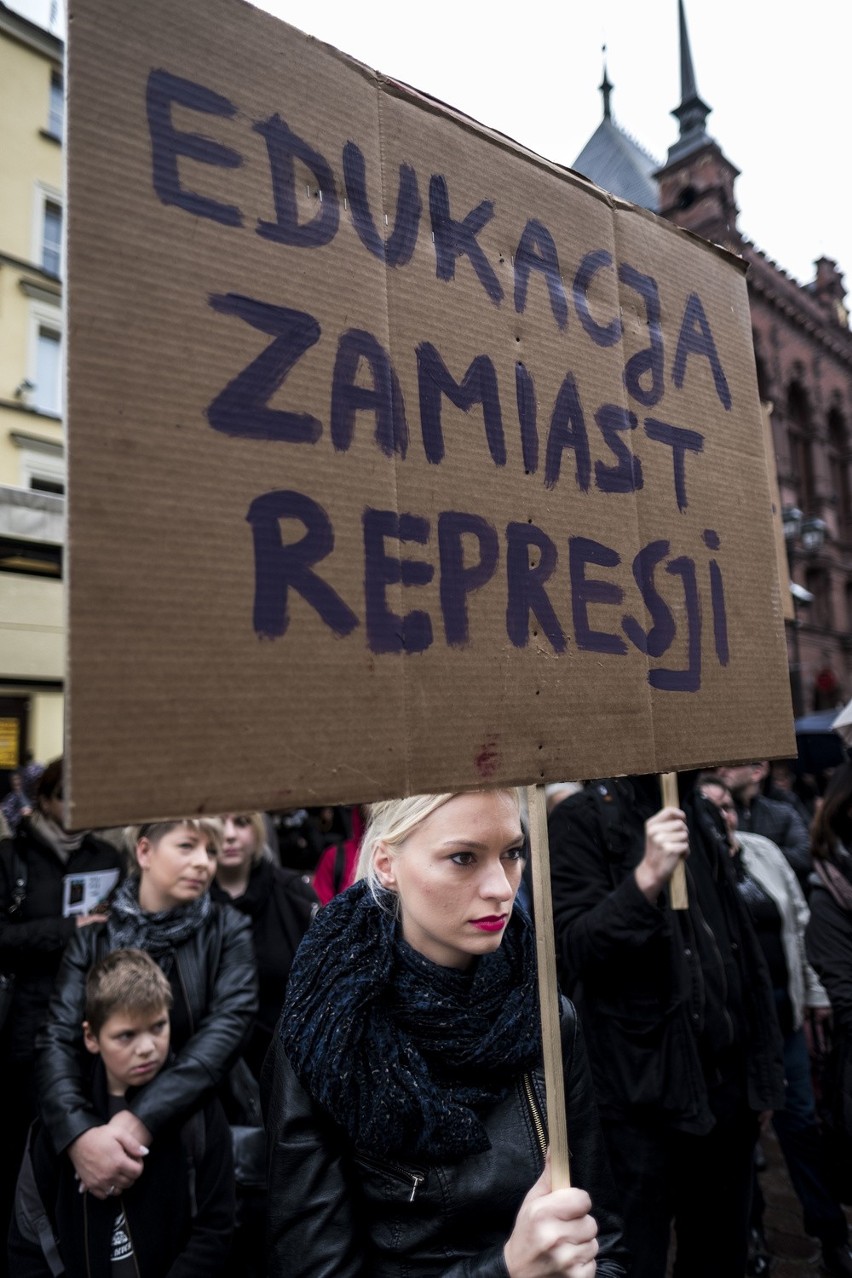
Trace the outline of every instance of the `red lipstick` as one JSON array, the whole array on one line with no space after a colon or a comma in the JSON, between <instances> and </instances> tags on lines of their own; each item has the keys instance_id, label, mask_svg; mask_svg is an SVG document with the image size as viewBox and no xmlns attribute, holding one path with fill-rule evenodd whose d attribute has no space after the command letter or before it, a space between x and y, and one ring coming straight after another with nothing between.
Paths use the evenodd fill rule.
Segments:
<instances>
[{"instance_id":1,"label":"red lipstick","mask_svg":"<svg viewBox=\"0 0 852 1278\"><path fill-rule=\"evenodd\" d=\"M480 930L488 932L496 932L501 930L505 927L508 915L502 915L500 916L487 916L477 919L471 921L472 925Z\"/></svg>"}]
</instances>

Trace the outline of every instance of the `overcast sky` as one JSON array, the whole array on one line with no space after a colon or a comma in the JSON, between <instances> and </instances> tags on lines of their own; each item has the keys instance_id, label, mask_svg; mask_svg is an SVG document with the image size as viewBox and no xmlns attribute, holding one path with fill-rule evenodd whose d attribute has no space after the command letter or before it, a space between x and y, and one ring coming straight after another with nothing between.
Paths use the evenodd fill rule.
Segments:
<instances>
[{"instance_id":1,"label":"overcast sky","mask_svg":"<svg viewBox=\"0 0 852 1278\"><path fill-rule=\"evenodd\" d=\"M467 0L433 0L421 5L389 0L263 0L260 6L386 73L429 92L553 160L570 165L601 120L601 46L605 42L616 121L661 162L677 135L677 122L668 114L680 101L677 0L563 0L562 4L521 3L488 5ZM736 185L741 230L801 283L813 278L813 261L824 254L837 260L852 291L852 171L849 146L852 7L848 0L811 0L788 9L771 0L685 0L698 92L713 109L707 128L742 174Z\"/></svg>"},{"instance_id":2,"label":"overcast sky","mask_svg":"<svg viewBox=\"0 0 852 1278\"><path fill-rule=\"evenodd\" d=\"M387 74L425 90L553 160L570 165L601 120L601 45L606 42L615 120L662 162L678 127L668 112L680 101L677 0L565 0L559 5L528 2L488 5L470 0L429 0L428 4L383 0L262 0L262 7ZM801 283L812 279L814 260L824 254L837 260L852 291L852 170L849 145L852 6L848 0L811 0L787 9L773 0L687 0L687 17L699 93L713 109L707 128L742 174L737 183L741 230ZM46 23L53 7L62 23L61 0L7 0L13 6Z\"/></svg>"}]
</instances>

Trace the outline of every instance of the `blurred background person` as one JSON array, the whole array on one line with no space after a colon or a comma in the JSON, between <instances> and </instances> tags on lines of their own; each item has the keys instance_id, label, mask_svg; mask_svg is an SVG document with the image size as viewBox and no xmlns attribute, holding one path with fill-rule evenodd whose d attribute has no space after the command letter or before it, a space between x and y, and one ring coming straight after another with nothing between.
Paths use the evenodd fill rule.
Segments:
<instances>
[{"instance_id":1,"label":"blurred background person","mask_svg":"<svg viewBox=\"0 0 852 1278\"><path fill-rule=\"evenodd\" d=\"M243 1050L243 1055L256 1078L260 1078L260 1071L277 1023L294 954L318 907L317 896L297 872L275 864L265 840L266 830L263 813L226 814L222 817L223 837L211 890L212 899L222 905L229 905L249 919L258 974L258 1009L250 1036Z\"/></svg>"},{"instance_id":2,"label":"blurred background person","mask_svg":"<svg viewBox=\"0 0 852 1278\"><path fill-rule=\"evenodd\" d=\"M30 816L33 810L33 803L25 791L23 776L21 770L14 770L10 776L10 788L0 804L0 808L7 824L10 834L15 834L22 819Z\"/></svg>"},{"instance_id":3,"label":"blurred background person","mask_svg":"<svg viewBox=\"0 0 852 1278\"><path fill-rule=\"evenodd\" d=\"M826 1152L817 1116L811 1076L811 1063L804 1026L808 1009L821 1022L830 1016L829 998L805 955L805 932L810 913L796 876L776 844L761 836L738 831L738 814L732 794L719 777L703 774L697 780L701 793L723 813L739 893L748 910L769 969L784 1048L785 1099L783 1108L774 1110L772 1120L796 1195L802 1206L805 1232L820 1241L824 1268L829 1274L852 1278L852 1256L849 1251L847 1220L831 1188ZM752 1221L752 1253L749 1272L758 1276L769 1271L769 1256L763 1229L764 1199L755 1176Z\"/></svg>"},{"instance_id":4,"label":"blurred background person","mask_svg":"<svg viewBox=\"0 0 852 1278\"><path fill-rule=\"evenodd\" d=\"M263 812L225 814L221 819L224 833L210 895L224 908L231 908L248 918L251 928L258 980L258 1009L238 1067L230 1073L226 1112L235 1129L243 1129L243 1139L253 1139L244 1129L256 1128L260 1153L258 1174L243 1171L244 1160L235 1146L239 1182L237 1192L237 1219L232 1266L228 1269L229 1278L260 1278L266 1271L264 1224L266 1206L264 1146L259 1085L260 1069L274 1034L295 952L319 905L313 890L298 872L275 863L268 842L269 828Z\"/></svg>"},{"instance_id":5,"label":"blurred background person","mask_svg":"<svg viewBox=\"0 0 852 1278\"><path fill-rule=\"evenodd\" d=\"M777 801L790 803L808 828L814 814L814 801L816 793L813 787L797 774L794 760L777 760L769 762L769 773L764 782L764 792L766 796Z\"/></svg>"},{"instance_id":6,"label":"blurred background person","mask_svg":"<svg viewBox=\"0 0 852 1278\"><path fill-rule=\"evenodd\" d=\"M114 889L126 874L126 857L91 831L68 833L63 827L63 759L52 761L40 774L35 808L21 819L14 837L0 845L0 971L14 977L12 1001L0 1033L0 1071L3 1081L3 1136L0 1147L0 1228L5 1239L16 1179L28 1128L37 1113L34 1067L36 1033L45 1017L54 982L66 944L76 931L106 920L107 903L96 903L91 910L79 909L86 899L71 900L92 881L84 876L99 875ZM3 1247L0 1268L5 1267L5 1251Z\"/></svg>"},{"instance_id":7,"label":"blurred background person","mask_svg":"<svg viewBox=\"0 0 852 1278\"><path fill-rule=\"evenodd\" d=\"M807 824L791 804L767 797L763 792L763 784L769 770L768 761L759 761L747 764L719 766L715 771L732 793L736 804L739 832L759 834L769 839L779 847L795 872L803 889L807 893L807 881L812 867L809 846L810 841Z\"/></svg>"},{"instance_id":8,"label":"blurred background person","mask_svg":"<svg viewBox=\"0 0 852 1278\"><path fill-rule=\"evenodd\" d=\"M285 868L296 870L305 881L310 883L321 855L326 845L322 834L308 809L302 808L274 812L269 814L273 825L280 864Z\"/></svg>"},{"instance_id":9,"label":"blurred background person","mask_svg":"<svg viewBox=\"0 0 852 1278\"><path fill-rule=\"evenodd\" d=\"M36 798L39 780L44 770L44 764L36 761L32 749L26 749L24 757L24 763L21 769L24 791L32 803Z\"/></svg>"},{"instance_id":10,"label":"blurred background person","mask_svg":"<svg viewBox=\"0 0 852 1278\"><path fill-rule=\"evenodd\" d=\"M832 1045L823 1080L823 1104L827 1138L838 1175L838 1191L846 1203L852 1202L852 763L847 762L835 770L827 786L822 804L812 826L812 849L814 864L814 883L810 899L811 918L806 931L807 954L827 992L833 1012Z\"/></svg>"},{"instance_id":11,"label":"blurred background person","mask_svg":"<svg viewBox=\"0 0 852 1278\"><path fill-rule=\"evenodd\" d=\"M361 841L366 822L363 808L356 806L349 811L346 821L349 831L348 836L335 838L324 850L318 862L313 878L313 887L321 904L326 904L336 895L350 887L355 879Z\"/></svg>"}]
</instances>

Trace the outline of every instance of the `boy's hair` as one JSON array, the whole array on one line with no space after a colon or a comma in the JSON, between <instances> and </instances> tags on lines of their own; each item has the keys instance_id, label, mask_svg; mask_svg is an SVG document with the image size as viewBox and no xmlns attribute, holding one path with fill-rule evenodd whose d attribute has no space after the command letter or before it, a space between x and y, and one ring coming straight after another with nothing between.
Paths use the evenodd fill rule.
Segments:
<instances>
[{"instance_id":1,"label":"boy's hair","mask_svg":"<svg viewBox=\"0 0 852 1278\"><path fill-rule=\"evenodd\" d=\"M171 1009L173 998L169 981L150 955L139 949L119 949L108 954L91 967L86 980L85 1018L93 1035L98 1036L108 1018L118 1012L134 1015L152 1014L163 1008Z\"/></svg>"}]
</instances>

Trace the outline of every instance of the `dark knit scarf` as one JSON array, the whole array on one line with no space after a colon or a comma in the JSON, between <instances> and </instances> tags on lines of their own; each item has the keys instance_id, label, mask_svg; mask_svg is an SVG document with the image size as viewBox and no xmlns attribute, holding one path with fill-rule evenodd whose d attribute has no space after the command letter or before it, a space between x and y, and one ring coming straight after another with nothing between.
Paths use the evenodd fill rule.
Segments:
<instances>
[{"instance_id":1,"label":"dark knit scarf","mask_svg":"<svg viewBox=\"0 0 852 1278\"><path fill-rule=\"evenodd\" d=\"M198 899L168 910L152 913L143 910L139 903L139 880L135 875L124 880L113 899L107 924L107 932L110 949L127 948L141 948L155 957L164 954L191 936L203 926L210 913L212 903L206 890Z\"/></svg>"},{"instance_id":2,"label":"dark knit scarf","mask_svg":"<svg viewBox=\"0 0 852 1278\"><path fill-rule=\"evenodd\" d=\"M284 1049L300 1082L360 1148L383 1156L434 1162L453 1162L491 1147L480 1116L510 1092L517 1079L541 1060L541 1044L532 925L516 906L499 948L462 971L435 964L403 942L393 912L394 896L383 893L381 906L361 881L321 910L302 942L292 967L280 1032Z\"/></svg>"}]
</instances>

